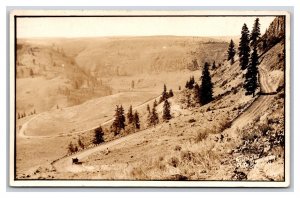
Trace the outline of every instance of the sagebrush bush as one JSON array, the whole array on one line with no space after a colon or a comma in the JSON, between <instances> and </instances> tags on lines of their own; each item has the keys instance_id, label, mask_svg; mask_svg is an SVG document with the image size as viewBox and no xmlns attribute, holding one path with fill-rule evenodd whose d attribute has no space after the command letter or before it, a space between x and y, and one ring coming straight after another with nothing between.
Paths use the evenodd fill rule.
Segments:
<instances>
[{"instance_id":1,"label":"sagebrush bush","mask_svg":"<svg viewBox=\"0 0 300 198\"><path fill-rule=\"evenodd\" d=\"M197 143L203 141L201 140L205 140L208 136L208 135L211 131L209 129L205 129L205 130L198 132L196 139L196 141Z\"/></svg>"},{"instance_id":2,"label":"sagebrush bush","mask_svg":"<svg viewBox=\"0 0 300 198\"><path fill-rule=\"evenodd\" d=\"M169 160L169 164L174 167L176 167L174 168L178 167L179 163L179 161L177 157L171 157Z\"/></svg>"}]
</instances>

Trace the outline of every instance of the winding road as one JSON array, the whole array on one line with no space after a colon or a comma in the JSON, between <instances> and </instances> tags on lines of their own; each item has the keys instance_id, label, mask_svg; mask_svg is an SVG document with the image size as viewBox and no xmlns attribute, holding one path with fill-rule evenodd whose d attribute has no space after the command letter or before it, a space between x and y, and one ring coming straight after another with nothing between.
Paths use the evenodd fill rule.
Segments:
<instances>
[{"instance_id":1,"label":"winding road","mask_svg":"<svg viewBox=\"0 0 300 198\"><path fill-rule=\"evenodd\" d=\"M74 172L87 171L94 168L90 167L84 165L84 164L80 166L72 165L72 158L76 157L81 161L93 154L97 152L104 152L110 147L114 146L118 144L127 142L137 138L141 137L150 130L152 130L152 128L132 134L100 145L77 153L61 159L52 164L58 171L63 172ZM231 129L234 128L234 129L243 127L244 126L255 119L259 112L263 112L267 110L268 106L267 104L271 101L274 95L259 95L257 99L251 104L249 108L236 119L232 124ZM260 78L261 92L266 93L273 92L272 87L268 84L267 77L267 72L262 68L260 68Z\"/></svg>"},{"instance_id":2,"label":"winding road","mask_svg":"<svg viewBox=\"0 0 300 198\"><path fill-rule=\"evenodd\" d=\"M233 123L231 127L232 128L234 127L235 129L240 128L240 129L247 124L255 119L260 112L264 112L267 110L268 106L267 104L271 102L274 97L274 95L268 95L270 93L275 93L276 90L273 89L268 82L268 78L267 71L261 66L259 70L260 75L260 83L261 93L266 94L266 95L259 95L257 99L250 105L248 109L237 118Z\"/></svg>"},{"instance_id":3,"label":"winding road","mask_svg":"<svg viewBox=\"0 0 300 198\"><path fill-rule=\"evenodd\" d=\"M69 133L71 132L65 133L61 133L56 135L44 136L37 136L27 135L26 132L27 127L28 129L28 124L39 117L40 117L45 114L44 113L40 113L40 114L34 116L24 123L18 133L18 137L23 138L35 138L39 139L52 138L68 136L71 134L73 135L75 134L79 134L96 129L99 125L86 129ZM133 108L133 110L137 110L138 108L142 107L146 104L156 99L158 100L160 96L160 93L159 95L149 99L140 104ZM110 118L101 124L102 125L104 125L113 121L114 118Z\"/></svg>"},{"instance_id":4,"label":"winding road","mask_svg":"<svg viewBox=\"0 0 300 198\"><path fill-rule=\"evenodd\" d=\"M77 157L81 161L91 155L97 152L107 152L109 147L111 147L121 143L124 143L143 136L146 133L153 129L151 128L135 133L126 136L109 142L104 143L98 146L92 147L81 151L77 153L57 160L52 163L56 170L60 172L75 172L86 171L94 168L92 167L88 167L83 164L82 166L72 165L72 158ZM267 104L271 101L274 95L259 95L257 99L232 123L231 129L234 128L234 129L241 128L247 124L255 119L258 113L263 112L267 110L268 106ZM68 135L69 133L55 135L53 136L28 136L24 133L29 123L38 117L44 114L40 114L33 117L25 123L23 125L18 134L21 138L52 138L60 136ZM260 68L260 77L261 93L270 93L274 92L271 87L268 83L267 76L267 72L262 68ZM151 101L158 98L156 97L151 99L150 99L135 107L135 109L142 106ZM82 133L91 130L95 129L97 127L92 127L92 128L80 131L74 132L72 134ZM114 119L112 118L101 124L105 124L112 121Z\"/></svg>"}]
</instances>

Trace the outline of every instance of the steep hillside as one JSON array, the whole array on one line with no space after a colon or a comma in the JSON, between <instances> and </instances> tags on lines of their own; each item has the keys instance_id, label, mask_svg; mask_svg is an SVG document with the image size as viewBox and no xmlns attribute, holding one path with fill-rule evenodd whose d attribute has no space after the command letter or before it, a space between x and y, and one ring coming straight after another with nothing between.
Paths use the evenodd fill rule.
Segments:
<instances>
[{"instance_id":1,"label":"steep hillside","mask_svg":"<svg viewBox=\"0 0 300 198\"><path fill-rule=\"evenodd\" d=\"M30 114L34 112L41 112L56 108L71 106L75 104L79 104L89 99L102 96L109 95L112 91L108 86L102 85L101 81L98 80L79 68L71 57L66 56L62 49L56 46L42 43L32 40L18 40L17 51L16 73L17 77L16 81L17 91L17 114Z\"/></svg>"}]
</instances>

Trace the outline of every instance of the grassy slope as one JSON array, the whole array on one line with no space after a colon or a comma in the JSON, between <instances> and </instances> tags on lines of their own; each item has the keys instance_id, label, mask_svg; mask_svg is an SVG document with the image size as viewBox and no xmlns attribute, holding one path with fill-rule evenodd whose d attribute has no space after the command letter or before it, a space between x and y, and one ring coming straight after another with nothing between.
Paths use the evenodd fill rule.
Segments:
<instances>
[{"instance_id":1,"label":"grassy slope","mask_svg":"<svg viewBox=\"0 0 300 198\"><path fill-rule=\"evenodd\" d=\"M110 152L107 156L104 152L95 153L87 158L83 159L85 166L94 168L76 174L72 173L55 173L54 176L60 178L90 178L113 179L162 179L221 180L242 179L243 174L247 175L248 179L277 180L279 181L283 179L283 150L281 146L273 144L273 148L269 148L272 135L277 131L282 131L283 127L282 123L283 119L283 99L278 95L272 98L272 102L267 104L266 111L257 111L257 119L246 122L241 129L232 128L226 129L234 118L243 113L245 106L253 102L253 98L244 95L243 89L239 86L238 90L235 94L231 92L209 104L199 108L187 109L184 106L185 91L178 93L172 101L172 107L176 104L181 107L181 113L176 115L169 123L162 123L154 128L148 129L142 133L139 137L133 140L124 142L109 148ZM216 88L215 96L224 93L232 87L237 87L242 80L242 75L236 62L232 67L227 63L216 70L213 79ZM260 147L264 148L262 156L257 157L255 151L242 151L244 144L250 144L249 148L253 148L258 151ZM262 137L263 125L267 121L269 124L269 135ZM251 141L253 134L257 134L257 144ZM273 51L265 55L272 56ZM222 73L222 79L217 75ZM220 140L222 132L224 139ZM245 162L250 159L249 165ZM227 80L227 84L223 82Z\"/></svg>"}]
</instances>

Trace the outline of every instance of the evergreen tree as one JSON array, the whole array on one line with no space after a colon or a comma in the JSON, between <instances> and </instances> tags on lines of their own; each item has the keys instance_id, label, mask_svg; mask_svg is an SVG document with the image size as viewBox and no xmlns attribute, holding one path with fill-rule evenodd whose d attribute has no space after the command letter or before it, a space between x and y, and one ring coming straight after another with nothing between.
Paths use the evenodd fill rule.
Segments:
<instances>
[{"instance_id":1,"label":"evergreen tree","mask_svg":"<svg viewBox=\"0 0 300 198\"><path fill-rule=\"evenodd\" d=\"M210 75L209 70L209 64L206 62L203 68L202 75L202 80L201 78L202 83L200 89L201 94L200 101L202 105L204 105L212 101L213 99L213 86L212 84Z\"/></svg>"},{"instance_id":2,"label":"evergreen tree","mask_svg":"<svg viewBox=\"0 0 300 198\"><path fill-rule=\"evenodd\" d=\"M18 119L22 118L21 117L19 112L17 118Z\"/></svg>"},{"instance_id":3,"label":"evergreen tree","mask_svg":"<svg viewBox=\"0 0 300 198\"><path fill-rule=\"evenodd\" d=\"M160 103L166 100L167 98L168 100L168 95L166 86L164 83L164 86L162 94L160 98L159 103Z\"/></svg>"},{"instance_id":4,"label":"evergreen tree","mask_svg":"<svg viewBox=\"0 0 300 198\"><path fill-rule=\"evenodd\" d=\"M194 99L196 103L200 103L200 88L198 84L196 83L194 87Z\"/></svg>"},{"instance_id":5,"label":"evergreen tree","mask_svg":"<svg viewBox=\"0 0 300 198\"><path fill-rule=\"evenodd\" d=\"M189 86L189 81L187 81L185 85L185 89L186 87L188 90Z\"/></svg>"},{"instance_id":6,"label":"evergreen tree","mask_svg":"<svg viewBox=\"0 0 300 198\"><path fill-rule=\"evenodd\" d=\"M72 142L70 142L68 146L68 153L71 153L75 152L75 148Z\"/></svg>"},{"instance_id":7,"label":"evergreen tree","mask_svg":"<svg viewBox=\"0 0 300 198\"><path fill-rule=\"evenodd\" d=\"M125 122L126 120L125 119L124 110L122 106L122 104L119 109L119 117L120 115L119 120L119 128L121 129L125 129Z\"/></svg>"},{"instance_id":8,"label":"evergreen tree","mask_svg":"<svg viewBox=\"0 0 300 198\"><path fill-rule=\"evenodd\" d=\"M195 82L194 77L193 75L190 79L190 84L191 90L193 87Z\"/></svg>"},{"instance_id":9,"label":"evergreen tree","mask_svg":"<svg viewBox=\"0 0 300 198\"><path fill-rule=\"evenodd\" d=\"M100 143L104 142L103 135L104 137L104 134L101 126L100 126L94 130L94 136L93 143L96 144L100 144Z\"/></svg>"},{"instance_id":10,"label":"evergreen tree","mask_svg":"<svg viewBox=\"0 0 300 198\"><path fill-rule=\"evenodd\" d=\"M136 129L140 129L140 124L139 115L137 111L135 111L134 116L133 122Z\"/></svg>"},{"instance_id":11,"label":"evergreen tree","mask_svg":"<svg viewBox=\"0 0 300 198\"><path fill-rule=\"evenodd\" d=\"M186 101L188 109L190 106L191 108L191 95L189 93L187 96L187 101Z\"/></svg>"},{"instance_id":12,"label":"evergreen tree","mask_svg":"<svg viewBox=\"0 0 300 198\"><path fill-rule=\"evenodd\" d=\"M151 113L150 107L148 103L147 105L147 109L148 113Z\"/></svg>"},{"instance_id":13,"label":"evergreen tree","mask_svg":"<svg viewBox=\"0 0 300 198\"><path fill-rule=\"evenodd\" d=\"M151 117L152 117L152 113L150 109L150 105L149 108L147 118L147 125L148 127L152 126Z\"/></svg>"},{"instance_id":14,"label":"evergreen tree","mask_svg":"<svg viewBox=\"0 0 300 198\"><path fill-rule=\"evenodd\" d=\"M149 122L150 120L150 124L148 125L153 126L154 126L159 123L159 120L158 115L156 111L156 106L157 105L153 104L152 112L151 113L150 118Z\"/></svg>"},{"instance_id":15,"label":"evergreen tree","mask_svg":"<svg viewBox=\"0 0 300 198\"><path fill-rule=\"evenodd\" d=\"M228 49L227 53L228 55L227 61L228 60L229 61L230 59L230 61L231 66L234 62L234 58L236 51L235 53L234 43L232 39L231 39Z\"/></svg>"},{"instance_id":16,"label":"evergreen tree","mask_svg":"<svg viewBox=\"0 0 300 198\"><path fill-rule=\"evenodd\" d=\"M212 65L212 68L213 70L217 68L216 67L215 60Z\"/></svg>"},{"instance_id":17,"label":"evergreen tree","mask_svg":"<svg viewBox=\"0 0 300 198\"><path fill-rule=\"evenodd\" d=\"M165 100L163 107L163 117L162 115L163 120L166 120L164 121L169 120L172 118L170 111L170 102L169 104L168 100Z\"/></svg>"},{"instance_id":18,"label":"evergreen tree","mask_svg":"<svg viewBox=\"0 0 300 198\"><path fill-rule=\"evenodd\" d=\"M188 89L192 89L194 87L195 79L194 81L194 76L191 76L189 81L186 82L186 86L184 86Z\"/></svg>"},{"instance_id":19,"label":"evergreen tree","mask_svg":"<svg viewBox=\"0 0 300 198\"><path fill-rule=\"evenodd\" d=\"M251 46L256 47L257 43L258 40L261 34L260 31L260 27L259 18L256 18L254 23L252 31L250 37L250 41L251 39L250 44Z\"/></svg>"},{"instance_id":20,"label":"evergreen tree","mask_svg":"<svg viewBox=\"0 0 300 198\"><path fill-rule=\"evenodd\" d=\"M125 129L125 121L124 110L121 104L120 108L117 104L114 117L114 120L112 124L111 128L115 135L119 134L121 130L121 129Z\"/></svg>"},{"instance_id":21,"label":"evergreen tree","mask_svg":"<svg viewBox=\"0 0 300 198\"><path fill-rule=\"evenodd\" d=\"M153 108L156 108L158 104L157 103L156 98L153 104Z\"/></svg>"},{"instance_id":22,"label":"evergreen tree","mask_svg":"<svg viewBox=\"0 0 300 198\"><path fill-rule=\"evenodd\" d=\"M172 90L173 89L170 89L168 95L169 98L174 96L174 94Z\"/></svg>"},{"instance_id":23,"label":"evergreen tree","mask_svg":"<svg viewBox=\"0 0 300 198\"><path fill-rule=\"evenodd\" d=\"M82 141L81 142L81 137L79 137L78 142L79 147L83 149L85 148L85 147Z\"/></svg>"},{"instance_id":24,"label":"evergreen tree","mask_svg":"<svg viewBox=\"0 0 300 198\"><path fill-rule=\"evenodd\" d=\"M245 70L247 67L249 63L250 50L249 43L250 42L249 37L249 32L248 28L246 24L244 24L242 28L240 41L238 49L239 51L239 59L240 65L242 70Z\"/></svg>"},{"instance_id":25,"label":"evergreen tree","mask_svg":"<svg viewBox=\"0 0 300 198\"><path fill-rule=\"evenodd\" d=\"M128 124L131 124L133 121L134 117L132 107L132 105L130 105L127 115Z\"/></svg>"},{"instance_id":26,"label":"evergreen tree","mask_svg":"<svg viewBox=\"0 0 300 198\"><path fill-rule=\"evenodd\" d=\"M255 92L258 87L257 77L258 71L258 67L257 69L258 63L259 65L257 50L255 45L252 53L250 63L247 69L247 71L245 76L246 80L245 78L244 88L246 89L246 95L253 95L253 97L255 96Z\"/></svg>"}]
</instances>

